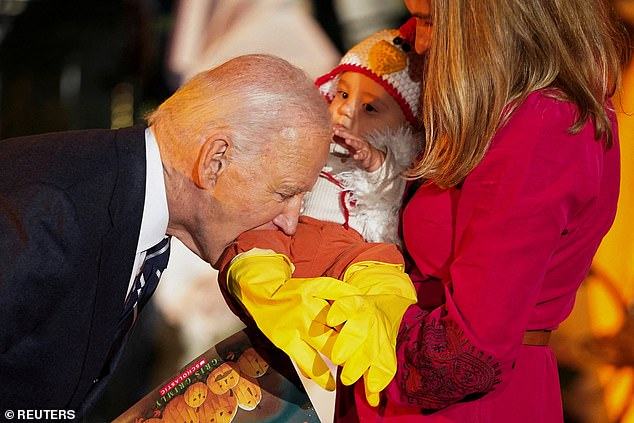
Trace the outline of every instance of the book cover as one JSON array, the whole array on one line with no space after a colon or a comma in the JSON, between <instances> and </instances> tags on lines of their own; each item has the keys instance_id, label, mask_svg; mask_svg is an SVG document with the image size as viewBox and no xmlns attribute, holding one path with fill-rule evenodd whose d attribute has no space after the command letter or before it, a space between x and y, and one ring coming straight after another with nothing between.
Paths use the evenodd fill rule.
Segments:
<instances>
[{"instance_id":1,"label":"book cover","mask_svg":"<svg viewBox=\"0 0 634 423\"><path fill-rule=\"evenodd\" d=\"M242 330L221 342L191 362L139 401L114 421L118 423L165 422L215 423L230 422L294 422L319 423L319 419L311 402L304 389L290 360L278 351L269 353L270 349Z\"/></svg>"}]
</instances>

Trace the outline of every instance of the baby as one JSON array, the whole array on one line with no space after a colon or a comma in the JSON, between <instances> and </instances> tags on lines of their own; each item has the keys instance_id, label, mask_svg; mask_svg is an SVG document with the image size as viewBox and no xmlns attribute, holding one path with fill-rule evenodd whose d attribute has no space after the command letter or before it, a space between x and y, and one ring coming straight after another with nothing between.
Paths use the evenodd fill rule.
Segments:
<instances>
[{"instance_id":1,"label":"baby","mask_svg":"<svg viewBox=\"0 0 634 423\"><path fill-rule=\"evenodd\" d=\"M328 100L334 128L330 155L313 190L305 196L296 232L292 237L276 230L254 230L243 234L228 248L220 262L219 285L231 309L249 325L254 322L272 342L294 359L301 371L327 389L334 389L334 379L315 351L321 352L335 364L342 365L341 381L349 385L364 375L367 400L373 405L378 405L378 393L389 383L396 369L394 347L399 324L405 309L417 301L413 286L403 269L403 258L399 248L398 217L406 182L400 175L412 162L422 143L419 102L421 88L422 60L411 48L415 33L415 22L412 18L398 30L384 30L372 35L350 49L332 71L317 79L316 84ZM363 319L354 319L355 313L370 312L369 306L378 315L374 327L358 326ZM358 299L368 293L376 300L374 305ZM338 300L331 310L324 298ZM344 289L334 279L346 282ZM314 322L324 323L317 330Z\"/></svg>"},{"instance_id":2,"label":"baby","mask_svg":"<svg viewBox=\"0 0 634 423\"><path fill-rule=\"evenodd\" d=\"M422 58L410 51L409 36L413 37L412 20L398 30L384 30L373 35L353 47L332 71L316 80L316 84L330 102L329 109L335 129L331 151L328 161L312 191L306 195L302 215L337 223L354 228L369 242L401 243L397 230L398 214L406 182L399 174L410 165L421 147L423 135L417 132L421 127L419 116L420 81Z\"/></svg>"}]
</instances>

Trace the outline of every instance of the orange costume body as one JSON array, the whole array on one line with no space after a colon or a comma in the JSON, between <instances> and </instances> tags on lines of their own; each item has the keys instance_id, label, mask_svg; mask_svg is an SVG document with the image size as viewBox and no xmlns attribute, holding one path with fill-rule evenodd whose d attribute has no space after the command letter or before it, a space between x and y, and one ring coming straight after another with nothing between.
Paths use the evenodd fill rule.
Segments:
<instances>
[{"instance_id":1,"label":"orange costume body","mask_svg":"<svg viewBox=\"0 0 634 423\"><path fill-rule=\"evenodd\" d=\"M219 269L225 269L233 257L254 248L270 249L287 256L295 266L293 277L305 277L328 276L340 279L351 264L358 262L371 260L395 264L404 264L403 257L398 247L394 244L365 242L361 235L353 229L346 229L343 225L319 220L306 216L300 216L296 232L293 236L289 236L280 231L274 230L255 230L244 233L226 250L221 259ZM220 283L221 288L227 297L225 284Z\"/></svg>"}]
</instances>

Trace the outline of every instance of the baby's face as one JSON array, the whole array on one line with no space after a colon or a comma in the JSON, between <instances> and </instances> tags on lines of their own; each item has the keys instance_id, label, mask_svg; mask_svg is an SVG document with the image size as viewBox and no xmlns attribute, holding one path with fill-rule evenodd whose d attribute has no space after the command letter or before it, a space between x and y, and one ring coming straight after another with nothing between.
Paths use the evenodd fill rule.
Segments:
<instances>
[{"instance_id":1,"label":"baby's face","mask_svg":"<svg viewBox=\"0 0 634 423\"><path fill-rule=\"evenodd\" d=\"M379 84L370 78L360 73L354 72L344 72L340 77L337 88L337 92L329 107L333 124L345 128L359 137L364 137L376 130L395 129L408 122L405 115L396 100Z\"/></svg>"}]
</instances>

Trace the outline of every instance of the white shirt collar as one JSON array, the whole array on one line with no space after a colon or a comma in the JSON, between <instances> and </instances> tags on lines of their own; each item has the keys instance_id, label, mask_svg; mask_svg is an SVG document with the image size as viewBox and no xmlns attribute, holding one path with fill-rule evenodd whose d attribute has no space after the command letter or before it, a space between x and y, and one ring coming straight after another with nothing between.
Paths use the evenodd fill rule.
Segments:
<instances>
[{"instance_id":1,"label":"white shirt collar","mask_svg":"<svg viewBox=\"0 0 634 423\"><path fill-rule=\"evenodd\" d=\"M155 137L150 128L145 129L146 163L146 175L145 198L141 226L137 248L137 253L142 252L157 244L165 237L168 223L169 215L167 203L164 177L160 152Z\"/></svg>"}]
</instances>

